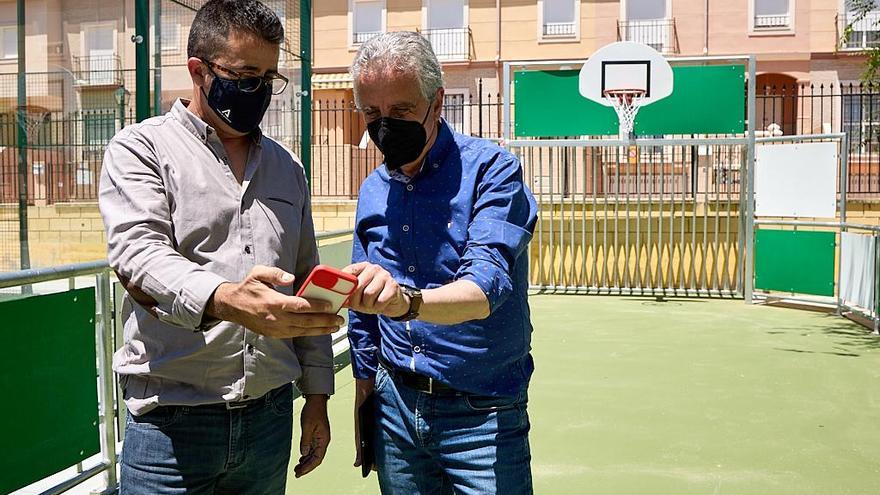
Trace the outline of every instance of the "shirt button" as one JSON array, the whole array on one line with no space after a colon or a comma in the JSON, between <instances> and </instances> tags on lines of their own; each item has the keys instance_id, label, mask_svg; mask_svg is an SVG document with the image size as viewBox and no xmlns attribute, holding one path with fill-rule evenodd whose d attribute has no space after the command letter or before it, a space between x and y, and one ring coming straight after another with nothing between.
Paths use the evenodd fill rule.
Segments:
<instances>
[{"instance_id":1,"label":"shirt button","mask_svg":"<svg viewBox=\"0 0 880 495\"><path fill-rule=\"evenodd\" d=\"M249 246L245 246L244 251L247 254L251 254L251 247Z\"/></svg>"},{"instance_id":2,"label":"shirt button","mask_svg":"<svg viewBox=\"0 0 880 495\"><path fill-rule=\"evenodd\" d=\"M403 225L402 228L403 232L408 232L410 229L408 225Z\"/></svg>"},{"instance_id":3,"label":"shirt button","mask_svg":"<svg viewBox=\"0 0 880 495\"><path fill-rule=\"evenodd\" d=\"M417 353L421 352L421 347L419 346L415 346L413 349L414 352Z\"/></svg>"},{"instance_id":4,"label":"shirt button","mask_svg":"<svg viewBox=\"0 0 880 495\"><path fill-rule=\"evenodd\" d=\"M435 163L432 165L434 169L435 169L439 168L439 163Z\"/></svg>"},{"instance_id":5,"label":"shirt button","mask_svg":"<svg viewBox=\"0 0 880 495\"><path fill-rule=\"evenodd\" d=\"M415 266L410 265L407 270L411 273L415 272L416 270Z\"/></svg>"},{"instance_id":6,"label":"shirt button","mask_svg":"<svg viewBox=\"0 0 880 495\"><path fill-rule=\"evenodd\" d=\"M412 184L408 184L410 185L407 185L406 189L408 190L406 191L412 191L414 190L414 186Z\"/></svg>"}]
</instances>

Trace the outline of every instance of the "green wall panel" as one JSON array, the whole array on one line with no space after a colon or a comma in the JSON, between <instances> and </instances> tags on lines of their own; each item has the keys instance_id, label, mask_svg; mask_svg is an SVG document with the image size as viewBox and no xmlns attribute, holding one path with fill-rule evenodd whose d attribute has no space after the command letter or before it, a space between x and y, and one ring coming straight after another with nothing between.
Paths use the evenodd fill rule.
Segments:
<instances>
[{"instance_id":1,"label":"green wall panel","mask_svg":"<svg viewBox=\"0 0 880 495\"><path fill-rule=\"evenodd\" d=\"M745 122L744 65L720 65L716 66L689 66L673 67L674 89L672 95L640 110L635 122L635 134L640 135L683 134L727 134L744 132ZM515 135L519 137L553 137L595 135L617 135L617 116L612 109L586 99L578 93L578 70L559 71L517 71L514 76L515 91L514 108Z\"/></svg>"},{"instance_id":2,"label":"green wall panel","mask_svg":"<svg viewBox=\"0 0 880 495\"><path fill-rule=\"evenodd\" d=\"M3 318L2 333L5 354L0 363L0 393L5 399L0 412L0 422L3 432L0 448L0 493L7 493L69 467L86 458L99 452L95 335L95 297L93 288L0 302L0 314Z\"/></svg>"},{"instance_id":3,"label":"green wall panel","mask_svg":"<svg viewBox=\"0 0 880 495\"><path fill-rule=\"evenodd\" d=\"M835 232L796 231L761 229L756 231L755 242L755 288L760 289L795 293L828 296L834 296L835 246Z\"/></svg>"}]
</instances>

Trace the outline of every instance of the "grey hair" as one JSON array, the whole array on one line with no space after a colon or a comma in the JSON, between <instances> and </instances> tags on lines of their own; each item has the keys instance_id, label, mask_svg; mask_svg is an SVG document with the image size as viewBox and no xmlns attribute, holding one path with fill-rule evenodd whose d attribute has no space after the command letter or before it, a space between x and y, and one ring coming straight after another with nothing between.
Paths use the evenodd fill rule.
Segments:
<instances>
[{"instance_id":1,"label":"grey hair","mask_svg":"<svg viewBox=\"0 0 880 495\"><path fill-rule=\"evenodd\" d=\"M358 51L350 68L350 72L354 82L354 95L356 105L360 106L357 87L357 83L361 74L390 69L407 74L412 74L418 81L422 96L430 102L434 100L437 90L443 86L442 73L441 67L429 41L416 32L401 31L380 34L363 43Z\"/></svg>"}]
</instances>

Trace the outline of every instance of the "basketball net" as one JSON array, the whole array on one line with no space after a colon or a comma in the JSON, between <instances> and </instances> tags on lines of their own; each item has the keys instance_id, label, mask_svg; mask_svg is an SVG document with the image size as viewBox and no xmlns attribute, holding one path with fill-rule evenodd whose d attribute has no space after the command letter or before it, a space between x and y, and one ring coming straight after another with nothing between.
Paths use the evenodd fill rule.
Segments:
<instances>
[{"instance_id":1,"label":"basketball net","mask_svg":"<svg viewBox=\"0 0 880 495\"><path fill-rule=\"evenodd\" d=\"M634 120L639 110L641 102L647 92L642 89L610 89L603 92L606 99L610 102L618 117L619 123L619 133L621 141L629 139L633 130Z\"/></svg>"},{"instance_id":2,"label":"basketball net","mask_svg":"<svg viewBox=\"0 0 880 495\"><path fill-rule=\"evenodd\" d=\"M33 145L39 137L42 127L47 121L50 112L40 109L35 109L31 107L19 108L23 122L29 145Z\"/></svg>"}]
</instances>

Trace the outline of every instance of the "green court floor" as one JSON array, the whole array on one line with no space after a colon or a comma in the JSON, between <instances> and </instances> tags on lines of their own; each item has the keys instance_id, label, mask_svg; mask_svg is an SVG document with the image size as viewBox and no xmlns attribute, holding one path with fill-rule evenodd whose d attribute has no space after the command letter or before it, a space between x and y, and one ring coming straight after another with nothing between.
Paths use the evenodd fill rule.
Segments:
<instances>
[{"instance_id":1,"label":"green court floor","mask_svg":"<svg viewBox=\"0 0 880 495\"><path fill-rule=\"evenodd\" d=\"M880 494L880 339L850 321L821 313L748 305L736 300L673 300L657 303L653 299L536 295L531 298L534 325L533 350L537 369L530 388L531 441L535 490L538 494L686 495L691 494L805 495L810 494ZM289 480L289 494L378 494L375 476L362 481L353 464L351 369L346 368L337 375L337 394L330 403L334 439L323 466L301 480Z\"/></svg>"}]
</instances>

